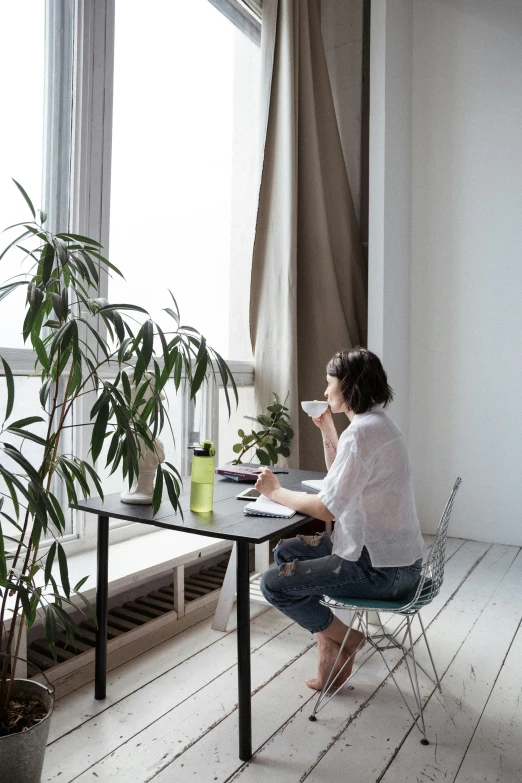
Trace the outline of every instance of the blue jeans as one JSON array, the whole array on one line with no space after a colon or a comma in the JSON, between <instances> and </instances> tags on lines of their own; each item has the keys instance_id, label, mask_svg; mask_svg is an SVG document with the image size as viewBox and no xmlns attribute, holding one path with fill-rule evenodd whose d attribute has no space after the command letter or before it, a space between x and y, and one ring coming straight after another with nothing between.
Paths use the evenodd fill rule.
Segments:
<instances>
[{"instance_id":1,"label":"blue jeans","mask_svg":"<svg viewBox=\"0 0 522 783\"><path fill-rule=\"evenodd\" d=\"M332 610L320 603L323 596L331 594L348 598L367 598L394 601L406 597L418 585L422 564L422 559L407 567L374 568L365 547L358 561L349 561L332 554L332 544L329 536L324 533L313 536L302 536L280 541L274 551L277 568L273 568L264 573L261 580L261 592L271 604L300 625L313 633L325 631L334 619Z\"/></svg>"}]
</instances>

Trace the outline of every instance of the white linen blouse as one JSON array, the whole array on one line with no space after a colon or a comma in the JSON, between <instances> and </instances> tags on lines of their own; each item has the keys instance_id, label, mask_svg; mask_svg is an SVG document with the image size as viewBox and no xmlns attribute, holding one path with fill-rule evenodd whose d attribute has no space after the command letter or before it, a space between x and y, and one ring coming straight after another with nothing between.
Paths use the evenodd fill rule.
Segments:
<instances>
[{"instance_id":1,"label":"white linen blouse","mask_svg":"<svg viewBox=\"0 0 522 783\"><path fill-rule=\"evenodd\" d=\"M409 566L424 555L424 545L416 511L413 488L411 465L404 436L380 406L374 406L368 412L355 415L349 427L340 435L336 458L329 470L319 497L328 510L335 516L336 522L332 539L333 546L332 553L350 561L358 560L365 545L374 568Z\"/></svg>"}]
</instances>

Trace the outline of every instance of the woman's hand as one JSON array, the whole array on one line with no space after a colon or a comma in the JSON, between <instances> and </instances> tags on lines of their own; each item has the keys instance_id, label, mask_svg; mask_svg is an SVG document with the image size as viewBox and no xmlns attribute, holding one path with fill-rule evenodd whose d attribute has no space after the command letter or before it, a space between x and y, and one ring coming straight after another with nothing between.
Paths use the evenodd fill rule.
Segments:
<instances>
[{"instance_id":1,"label":"woman's hand","mask_svg":"<svg viewBox=\"0 0 522 783\"><path fill-rule=\"evenodd\" d=\"M328 436L337 438L337 435L331 412L328 407L319 417L312 417L313 423L320 429L323 434Z\"/></svg>"},{"instance_id":2,"label":"woman's hand","mask_svg":"<svg viewBox=\"0 0 522 783\"><path fill-rule=\"evenodd\" d=\"M265 496L271 499L273 493L282 486L276 476L268 468L264 468L259 472L259 476L254 487Z\"/></svg>"}]
</instances>

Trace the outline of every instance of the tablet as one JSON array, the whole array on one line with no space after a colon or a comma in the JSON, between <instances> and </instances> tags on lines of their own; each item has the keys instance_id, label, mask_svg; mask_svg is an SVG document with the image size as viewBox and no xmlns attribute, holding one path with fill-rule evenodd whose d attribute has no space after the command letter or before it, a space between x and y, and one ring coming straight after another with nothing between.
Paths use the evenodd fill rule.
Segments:
<instances>
[{"instance_id":1,"label":"tablet","mask_svg":"<svg viewBox=\"0 0 522 783\"><path fill-rule=\"evenodd\" d=\"M237 499L251 500L255 500L260 497L261 493L253 487L249 487L237 495L236 496Z\"/></svg>"}]
</instances>

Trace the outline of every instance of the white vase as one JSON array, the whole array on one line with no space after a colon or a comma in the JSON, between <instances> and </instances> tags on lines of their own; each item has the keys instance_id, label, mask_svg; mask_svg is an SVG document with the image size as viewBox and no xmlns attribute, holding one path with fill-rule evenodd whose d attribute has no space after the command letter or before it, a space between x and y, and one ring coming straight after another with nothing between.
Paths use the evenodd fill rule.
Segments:
<instances>
[{"instance_id":1,"label":"white vase","mask_svg":"<svg viewBox=\"0 0 522 783\"><path fill-rule=\"evenodd\" d=\"M132 486L130 490L126 490L121 493L121 501L128 504L151 505L154 488L154 480L158 465L165 460L165 454L162 442L158 439L154 439L155 451L148 450L138 459L139 469L139 476Z\"/></svg>"}]
</instances>

